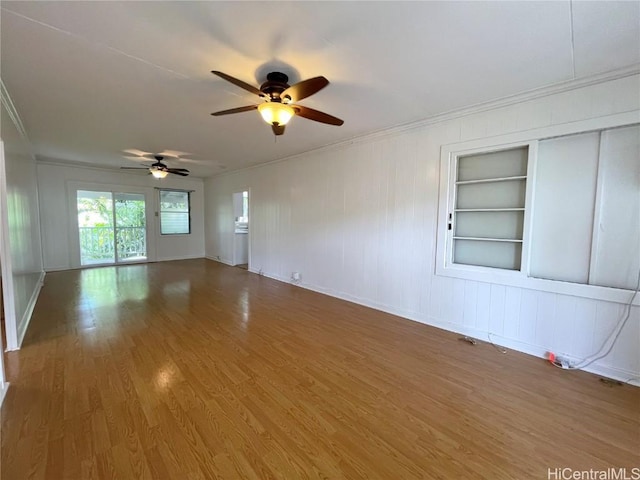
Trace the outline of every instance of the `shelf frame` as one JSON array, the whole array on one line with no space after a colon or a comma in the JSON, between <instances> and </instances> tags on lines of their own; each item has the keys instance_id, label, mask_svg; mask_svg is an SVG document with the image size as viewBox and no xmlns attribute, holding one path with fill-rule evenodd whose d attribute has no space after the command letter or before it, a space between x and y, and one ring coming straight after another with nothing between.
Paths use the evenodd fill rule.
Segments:
<instances>
[{"instance_id":1,"label":"shelf frame","mask_svg":"<svg viewBox=\"0 0 640 480\"><path fill-rule=\"evenodd\" d=\"M458 213L459 212L516 212L525 211L525 207L507 207L503 208L480 208L464 209L466 208L460 209L454 209L454 212Z\"/></svg>"},{"instance_id":2,"label":"shelf frame","mask_svg":"<svg viewBox=\"0 0 640 480\"><path fill-rule=\"evenodd\" d=\"M519 243L523 243L523 239L506 239L502 238L480 237L476 237L456 236L451 237L455 240L462 240L479 241L498 242Z\"/></svg>"},{"instance_id":3,"label":"shelf frame","mask_svg":"<svg viewBox=\"0 0 640 480\"><path fill-rule=\"evenodd\" d=\"M456 181L454 185L462 185L473 184L490 183L510 181L526 181L527 177L526 175L523 176L499 177L494 178L482 179L470 180Z\"/></svg>"}]
</instances>

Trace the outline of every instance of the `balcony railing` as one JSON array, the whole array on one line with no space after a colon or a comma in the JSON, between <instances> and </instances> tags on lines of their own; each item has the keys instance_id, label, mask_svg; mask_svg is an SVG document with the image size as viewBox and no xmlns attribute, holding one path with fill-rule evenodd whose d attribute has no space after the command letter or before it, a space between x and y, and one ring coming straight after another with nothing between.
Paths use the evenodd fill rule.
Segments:
<instances>
[{"instance_id":1,"label":"balcony railing","mask_svg":"<svg viewBox=\"0 0 640 480\"><path fill-rule=\"evenodd\" d=\"M113 227L79 227L79 231L81 258L82 265L104 263L115 263L114 231ZM117 239L117 245L118 261L142 260L146 258L146 227L116 227L115 231L115 235Z\"/></svg>"}]
</instances>

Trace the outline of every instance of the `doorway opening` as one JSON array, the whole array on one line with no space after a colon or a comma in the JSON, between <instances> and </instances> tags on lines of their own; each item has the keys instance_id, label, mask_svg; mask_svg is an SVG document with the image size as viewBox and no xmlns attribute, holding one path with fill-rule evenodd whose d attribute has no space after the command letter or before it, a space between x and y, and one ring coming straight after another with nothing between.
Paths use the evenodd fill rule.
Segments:
<instances>
[{"instance_id":1,"label":"doorway opening","mask_svg":"<svg viewBox=\"0 0 640 480\"><path fill-rule=\"evenodd\" d=\"M121 263L142 262L147 260L146 221L146 214L145 195L136 193L77 190L78 231L80 248L80 262L82 266L104 265Z\"/></svg>"},{"instance_id":2,"label":"doorway opening","mask_svg":"<svg viewBox=\"0 0 640 480\"><path fill-rule=\"evenodd\" d=\"M249 192L247 191L233 193L234 225L233 256L232 262L234 266L248 270L249 266Z\"/></svg>"}]
</instances>

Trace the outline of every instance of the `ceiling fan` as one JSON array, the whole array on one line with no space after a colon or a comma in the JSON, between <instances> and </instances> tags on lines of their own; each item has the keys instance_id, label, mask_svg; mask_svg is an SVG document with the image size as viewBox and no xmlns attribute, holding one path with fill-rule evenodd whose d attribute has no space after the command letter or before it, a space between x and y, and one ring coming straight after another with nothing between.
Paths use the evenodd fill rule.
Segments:
<instances>
[{"instance_id":1,"label":"ceiling fan","mask_svg":"<svg viewBox=\"0 0 640 480\"><path fill-rule=\"evenodd\" d=\"M165 164L161 161L165 158L160 155L154 155L153 158L157 161L149 166L137 167L121 167L121 169L144 169L148 170L150 174L159 179L165 178L169 174L174 174L182 176L189 176L189 170L182 168L170 168Z\"/></svg>"},{"instance_id":2,"label":"ceiling fan","mask_svg":"<svg viewBox=\"0 0 640 480\"><path fill-rule=\"evenodd\" d=\"M288 83L288 76L280 72L272 72L267 75L267 80L261 85L259 89L238 79L219 71L212 71L212 73L249 92L257 95L265 101L258 105L251 105L212 113L213 117L249 111L257 109L265 121L270 124L275 135L280 135L284 133L287 122L295 115L315 121L331 125L340 126L344 123L341 119L308 107L300 106L297 102L316 93L328 85L329 81L323 75L302 81L291 86Z\"/></svg>"}]
</instances>

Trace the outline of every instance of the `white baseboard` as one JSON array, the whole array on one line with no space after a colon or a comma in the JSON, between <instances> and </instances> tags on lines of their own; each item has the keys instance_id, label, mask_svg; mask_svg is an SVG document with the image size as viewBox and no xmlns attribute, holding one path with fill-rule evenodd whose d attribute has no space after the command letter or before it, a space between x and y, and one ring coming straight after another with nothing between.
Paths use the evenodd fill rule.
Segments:
<instances>
[{"instance_id":1,"label":"white baseboard","mask_svg":"<svg viewBox=\"0 0 640 480\"><path fill-rule=\"evenodd\" d=\"M310 284L304 283L293 283L287 278L263 272L261 273L252 269L251 272L286 283L331 296L420 323L495 344L516 351L537 357L542 359L546 358L548 350L544 347L504 337L462 325L430 317L425 318L418 312L393 308L388 305L370 301L366 299ZM639 373L624 369L606 366L596 363L584 369L580 369L594 374L613 379L636 386L640 386ZM564 354L570 361L577 363L583 359ZM571 374L572 370L566 370L567 374Z\"/></svg>"},{"instance_id":2,"label":"white baseboard","mask_svg":"<svg viewBox=\"0 0 640 480\"><path fill-rule=\"evenodd\" d=\"M227 259L223 259L219 257L205 256L205 258L216 262L222 263L229 266L234 266L231 261ZM255 273L259 273L257 272L252 272Z\"/></svg>"},{"instance_id":3,"label":"white baseboard","mask_svg":"<svg viewBox=\"0 0 640 480\"><path fill-rule=\"evenodd\" d=\"M7 392L9 388L10 384L9 382L5 382L4 385L0 385L0 407L1 407Z\"/></svg>"},{"instance_id":4,"label":"white baseboard","mask_svg":"<svg viewBox=\"0 0 640 480\"><path fill-rule=\"evenodd\" d=\"M39 279L33 292L23 316L18 326L17 337L18 335L18 344L15 350L19 349L21 346L25 336L32 317L32 316L39 294L44 283L45 273L43 270L40 274Z\"/></svg>"},{"instance_id":5,"label":"white baseboard","mask_svg":"<svg viewBox=\"0 0 640 480\"><path fill-rule=\"evenodd\" d=\"M439 320L429 316L429 322L424 322L430 325L477 339L483 341L492 343L513 350L543 359L546 359L549 351L547 348L508 338L502 336L452 323ZM578 369L601 376L617 380L631 385L640 386L639 382L630 382L630 379L638 379L638 373L630 370L606 366L595 363L587 367ZM555 352L560 354L574 364L578 363L584 359L561 352ZM566 369L567 374L570 374L572 370Z\"/></svg>"},{"instance_id":6,"label":"white baseboard","mask_svg":"<svg viewBox=\"0 0 640 480\"><path fill-rule=\"evenodd\" d=\"M57 267L49 267L45 268L45 272L54 272L70 270L78 268L73 268L66 266L59 266Z\"/></svg>"},{"instance_id":7,"label":"white baseboard","mask_svg":"<svg viewBox=\"0 0 640 480\"><path fill-rule=\"evenodd\" d=\"M169 257L137 262L118 263L120 264L111 263L102 265L98 264L94 265L70 266L61 266L47 267L45 272L52 272L76 270L81 270L91 268L122 266L133 265L142 265L159 262L172 261L196 259L209 258L203 255L189 255L191 256Z\"/></svg>"},{"instance_id":8,"label":"white baseboard","mask_svg":"<svg viewBox=\"0 0 640 480\"><path fill-rule=\"evenodd\" d=\"M180 260L201 259L206 257L203 255L188 255L190 256L169 257L156 259L155 262L176 261ZM148 262L151 263L153 262ZM122 265L124 264L119 264Z\"/></svg>"}]
</instances>

